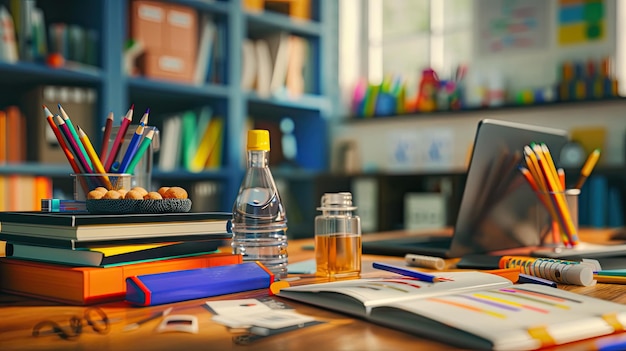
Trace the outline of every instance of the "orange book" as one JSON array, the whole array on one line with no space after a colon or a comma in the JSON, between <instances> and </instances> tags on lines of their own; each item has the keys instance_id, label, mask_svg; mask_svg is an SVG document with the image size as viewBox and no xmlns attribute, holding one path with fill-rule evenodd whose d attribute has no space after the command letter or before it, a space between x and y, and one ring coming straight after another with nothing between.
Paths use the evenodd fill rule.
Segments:
<instances>
[{"instance_id":1,"label":"orange book","mask_svg":"<svg viewBox=\"0 0 626 351\"><path fill-rule=\"evenodd\" d=\"M20 109L16 106L8 106L6 109L6 114L7 118L6 127L7 134L6 138L7 146L7 162L12 163L21 162L25 161L26 149L26 136L25 138L26 130L25 119Z\"/></svg>"},{"instance_id":2,"label":"orange book","mask_svg":"<svg viewBox=\"0 0 626 351\"><path fill-rule=\"evenodd\" d=\"M126 278L133 276L203 268L242 263L242 256L230 253L214 253L196 256L102 268L96 267L76 267L4 258L0 258L0 290L6 292L75 305L86 305L98 303L124 300L126 292Z\"/></svg>"},{"instance_id":3,"label":"orange book","mask_svg":"<svg viewBox=\"0 0 626 351\"><path fill-rule=\"evenodd\" d=\"M8 136L7 129L7 119L6 112L0 110L0 164L6 163L7 159L7 140Z\"/></svg>"}]
</instances>

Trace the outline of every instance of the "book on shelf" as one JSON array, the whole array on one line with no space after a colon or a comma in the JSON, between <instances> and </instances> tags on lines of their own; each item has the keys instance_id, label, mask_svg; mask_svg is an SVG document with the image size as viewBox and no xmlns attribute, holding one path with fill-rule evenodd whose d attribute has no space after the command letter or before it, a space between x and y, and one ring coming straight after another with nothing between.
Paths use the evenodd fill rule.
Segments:
<instances>
[{"instance_id":1,"label":"book on shelf","mask_svg":"<svg viewBox=\"0 0 626 351\"><path fill-rule=\"evenodd\" d=\"M183 241L192 238L206 240L211 239L220 240L230 237L230 221L232 214L225 212L201 212L116 215L112 214L66 213L58 213L26 211L22 212L0 212L0 239L12 242L37 244L42 246L79 247L93 246L97 243L114 245L121 242L134 243L145 242Z\"/></svg>"},{"instance_id":2,"label":"book on shelf","mask_svg":"<svg viewBox=\"0 0 626 351\"><path fill-rule=\"evenodd\" d=\"M77 249L58 248L7 242L6 247L6 257L76 266L103 267L133 263L163 260L172 258L211 253L217 250L221 242L216 240L206 241L166 242L162 243L108 246Z\"/></svg>"},{"instance_id":3,"label":"book on shelf","mask_svg":"<svg viewBox=\"0 0 626 351\"><path fill-rule=\"evenodd\" d=\"M285 288L279 292L279 296L315 305L359 317L372 322L466 348L475 349L514 350L530 350L582 340L623 331L626 318L626 306L620 304L538 284L515 284L500 276L482 272L447 272L435 274L441 281L432 283L411 279L407 277L351 280Z\"/></svg>"},{"instance_id":4,"label":"book on shelf","mask_svg":"<svg viewBox=\"0 0 626 351\"><path fill-rule=\"evenodd\" d=\"M209 75L211 62L213 59L213 48L215 40L216 26L211 17L206 13L201 15L200 22L200 33L198 50L194 75L194 83L197 85L205 85L210 79Z\"/></svg>"},{"instance_id":5,"label":"book on shelf","mask_svg":"<svg viewBox=\"0 0 626 351\"><path fill-rule=\"evenodd\" d=\"M113 301L122 301L126 294L126 278L139 275L162 273L203 268L242 263L241 255L229 253L212 253L189 257L169 259L165 260L108 267L79 267L6 258L0 258L0 289L5 292L22 295L76 305L83 305Z\"/></svg>"}]
</instances>

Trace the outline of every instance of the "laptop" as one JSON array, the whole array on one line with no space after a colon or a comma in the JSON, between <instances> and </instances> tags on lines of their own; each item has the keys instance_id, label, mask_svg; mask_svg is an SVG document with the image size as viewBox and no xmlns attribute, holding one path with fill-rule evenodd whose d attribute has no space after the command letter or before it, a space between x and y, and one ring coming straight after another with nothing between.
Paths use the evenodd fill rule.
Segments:
<instances>
[{"instance_id":1,"label":"laptop","mask_svg":"<svg viewBox=\"0 0 626 351\"><path fill-rule=\"evenodd\" d=\"M364 241L362 245L363 253L393 256L403 256L408 253L450 258L472 254L539 245L541 240L536 209L538 202L536 196L521 174L518 168L523 159L523 148L533 142L545 143L555 159L564 145L568 142L568 131L533 125L490 119L482 119L478 124L465 185L457 218L452 236L432 235L415 235L389 240Z\"/></svg>"}]
</instances>

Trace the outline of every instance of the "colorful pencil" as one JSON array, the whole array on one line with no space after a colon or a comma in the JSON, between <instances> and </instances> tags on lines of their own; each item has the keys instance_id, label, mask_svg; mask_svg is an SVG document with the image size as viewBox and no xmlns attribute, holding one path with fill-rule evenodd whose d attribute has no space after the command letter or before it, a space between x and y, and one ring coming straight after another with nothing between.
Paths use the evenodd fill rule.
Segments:
<instances>
[{"instance_id":1,"label":"colorful pencil","mask_svg":"<svg viewBox=\"0 0 626 351\"><path fill-rule=\"evenodd\" d=\"M154 129L150 129L141 142L137 150L128 166L126 170L127 173L134 174L134 169L139 162L150 145L152 141L155 132Z\"/></svg>"},{"instance_id":2,"label":"colorful pencil","mask_svg":"<svg viewBox=\"0 0 626 351\"><path fill-rule=\"evenodd\" d=\"M66 143L60 131L54 121L54 116L47 107L43 105L45 115L48 122L58 142L60 147L63 151L72 169L76 173L81 173L80 168L76 162L76 160L73 155Z\"/></svg>"},{"instance_id":3,"label":"colorful pencil","mask_svg":"<svg viewBox=\"0 0 626 351\"><path fill-rule=\"evenodd\" d=\"M378 269L387 271L399 274L405 276L417 279L418 280L429 282L440 282L439 278L434 275L429 274L396 266L383 263L373 262L372 267Z\"/></svg>"},{"instance_id":4,"label":"colorful pencil","mask_svg":"<svg viewBox=\"0 0 626 351\"><path fill-rule=\"evenodd\" d=\"M601 150L597 148L592 151L592 152L588 157L583 166L581 170L580 176L574 188L581 189L586 180L591 173L593 169L596 165L599 159Z\"/></svg>"},{"instance_id":5,"label":"colorful pencil","mask_svg":"<svg viewBox=\"0 0 626 351\"><path fill-rule=\"evenodd\" d=\"M82 144L79 138L75 128L69 116L60 104L58 104L58 108L64 121L68 128L73 138L76 142L80 151L90 167L93 168L92 162L88 156L86 150Z\"/></svg>"},{"instance_id":6,"label":"colorful pencil","mask_svg":"<svg viewBox=\"0 0 626 351\"><path fill-rule=\"evenodd\" d=\"M105 162L108 149L108 146L112 127L114 119L114 113L110 112L105 123L105 127L104 127L102 143L101 142L100 156L99 158L101 162Z\"/></svg>"},{"instance_id":7,"label":"colorful pencil","mask_svg":"<svg viewBox=\"0 0 626 351\"><path fill-rule=\"evenodd\" d=\"M125 116L122 120L120 126L105 162L104 166L106 171L110 172L113 163L116 159L123 143L124 137L129 126L132 121L134 106L133 104Z\"/></svg>"},{"instance_id":8,"label":"colorful pencil","mask_svg":"<svg viewBox=\"0 0 626 351\"><path fill-rule=\"evenodd\" d=\"M84 154L81 152L77 142L74 138L68 126L64 120L58 115L56 115L55 118L58 127L63 133L67 141L70 145L74 153L75 158L77 159L83 170L83 173L93 173L93 170L85 158Z\"/></svg>"},{"instance_id":9,"label":"colorful pencil","mask_svg":"<svg viewBox=\"0 0 626 351\"><path fill-rule=\"evenodd\" d=\"M93 146L86 133L77 125L77 131L78 135L86 150L88 155L91 159L96 172L103 174L102 181L103 179L106 189L112 189L112 184L111 186L110 180L108 176L104 175L106 172Z\"/></svg>"},{"instance_id":10,"label":"colorful pencil","mask_svg":"<svg viewBox=\"0 0 626 351\"><path fill-rule=\"evenodd\" d=\"M144 129L144 125L140 124L136 129L135 133L131 139L121 162L117 171L120 173L126 173L130 162L137 151L137 149L140 140L143 134Z\"/></svg>"},{"instance_id":11,"label":"colorful pencil","mask_svg":"<svg viewBox=\"0 0 626 351\"><path fill-rule=\"evenodd\" d=\"M145 126L148 124L148 121L150 109L148 108L140 120L140 125Z\"/></svg>"}]
</instances>

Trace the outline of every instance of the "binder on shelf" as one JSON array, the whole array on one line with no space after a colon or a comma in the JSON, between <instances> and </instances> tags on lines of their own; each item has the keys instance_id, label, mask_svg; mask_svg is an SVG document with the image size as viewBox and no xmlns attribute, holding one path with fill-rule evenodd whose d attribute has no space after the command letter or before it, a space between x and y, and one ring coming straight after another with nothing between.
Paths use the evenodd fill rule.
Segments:
<instances>
[{"instance_id":1,"label":"binder on shelf","mask_svg":"<svg viewBox=\"0 0 626 351\"><path fill-rule=\"evenodd\" d=\"M24 95L23 100L24 112L29 124L27 137L30 142L28 150L28 159L47 164L67 164L67 160L55 136L47 122L41 108L42 104L48 106L51 110L56 109L57 105L61 104L75 126L79 125L92 140L98 135L96 130L97 118L95 113L96 93L93 88L48 85L43 85L34 88Z\"/></svg>"}]
</instances>

